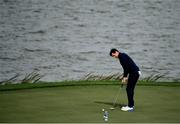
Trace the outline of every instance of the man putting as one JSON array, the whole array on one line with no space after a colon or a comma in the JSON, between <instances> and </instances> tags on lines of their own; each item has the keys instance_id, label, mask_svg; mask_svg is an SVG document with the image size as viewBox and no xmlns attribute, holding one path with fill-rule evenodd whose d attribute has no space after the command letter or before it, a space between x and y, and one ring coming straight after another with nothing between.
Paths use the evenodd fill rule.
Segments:
<instances>
[{"instance_id":1,"label":"man putting","mask_svg":"<svg viewBox=\"0 0 180 124\"><path fill-rule=\"evenodd\" d=\"M118 58L120 62L120 63L122 66L124 71L122 79L122 83L127 83L126 91L127 93L128 101L128 105L126 106L124 106L120 109L123 111L133 111L134 109L134 92L135 86L138 80L141 73L138 66L135 63L126 53L122 53L120 52L116 49L111 49L110 52L110 56L115 57L113 58Z\"/></svg>"}]
</instances>

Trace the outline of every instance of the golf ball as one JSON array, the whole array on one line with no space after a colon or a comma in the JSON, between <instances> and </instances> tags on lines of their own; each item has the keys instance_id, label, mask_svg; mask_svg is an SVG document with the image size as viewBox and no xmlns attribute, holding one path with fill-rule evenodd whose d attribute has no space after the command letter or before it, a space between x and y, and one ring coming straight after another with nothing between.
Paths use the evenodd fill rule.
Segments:
<instances>
[{"instance_id":1,"label":"golf ball","mask_svg":"<svg viewBox=\"0 0 180 124\"><path fill-rule=\"evenodd\" d=\"M103 108L102 111L105 111Z\"/></svg>"},{"instance_id":2,"label":"golf ball","mask_svg":"<svg viewBox=\"0 0 180 124\"><path fill-rule=\"evenodd\" d=\"M103 120L108 121L108 119L106 118Z\"/></svg>"}]
</instances>

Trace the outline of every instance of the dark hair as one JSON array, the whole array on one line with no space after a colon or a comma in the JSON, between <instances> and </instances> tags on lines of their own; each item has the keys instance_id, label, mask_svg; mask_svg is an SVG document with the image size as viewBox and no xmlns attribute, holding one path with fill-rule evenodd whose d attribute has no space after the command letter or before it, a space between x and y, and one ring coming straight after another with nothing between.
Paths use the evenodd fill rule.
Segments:
<instances>
[{"instance_id":1,"label":"dark hair","mask_svg":"<svg viewBox=\"0 0 180 124\"><path fill-rule=\"evenodd\" d=\"M115 51L120 52L116 49L115 48L111 49L109 54L110 54L111 57L113 52L114 53L117 52Z\"/></svg>"}]
</instances>

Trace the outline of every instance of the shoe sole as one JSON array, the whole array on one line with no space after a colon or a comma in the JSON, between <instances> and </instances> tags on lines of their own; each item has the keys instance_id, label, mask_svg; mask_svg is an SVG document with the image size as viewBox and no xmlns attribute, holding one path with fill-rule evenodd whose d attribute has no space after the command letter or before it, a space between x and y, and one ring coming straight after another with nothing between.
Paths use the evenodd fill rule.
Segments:
<instances>
[{"instance_id":1,"label":"shoe sole","mask_svg":"<svg viewBox=\"0 0 180 124\"><path fill-rule=\"evenodd\" d=\"M134 112L134 109L130 110L123 110L121 111L128 112Z\"/></svg>"}]
</instances>

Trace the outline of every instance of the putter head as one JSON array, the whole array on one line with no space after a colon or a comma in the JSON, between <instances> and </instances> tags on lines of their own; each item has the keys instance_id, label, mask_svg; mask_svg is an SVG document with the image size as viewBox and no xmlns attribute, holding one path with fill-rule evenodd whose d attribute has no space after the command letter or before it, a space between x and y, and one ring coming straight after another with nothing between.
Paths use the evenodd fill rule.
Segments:
<instances>
[{"instance_id":1,"label":"putter head","mask_svg":"<svg viewBox=\"0 0 180 124\"><path fill-rule=\"evenodd\" d=\"M114 110L116 108L112 107L111 106L110 110Z\"/></svg>"}]
</instances>

